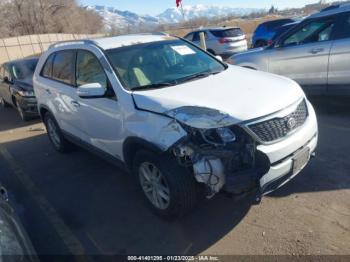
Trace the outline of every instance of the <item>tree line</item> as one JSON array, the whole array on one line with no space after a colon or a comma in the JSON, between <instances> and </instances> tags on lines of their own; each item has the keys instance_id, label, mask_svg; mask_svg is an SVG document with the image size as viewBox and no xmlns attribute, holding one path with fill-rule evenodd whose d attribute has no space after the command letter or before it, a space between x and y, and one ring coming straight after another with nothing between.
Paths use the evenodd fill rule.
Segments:
<instances>
[{"instance_id":1,"label":"tree line","mask_svg":"<svg viewBox=\"0 0 350 262\"><path fill-rule=\"evenodd\" d=\"M23 35L37 34L58 33L92 34L103 31L103 24L102 19L99 15L92 11L87 10L77 4L76 0L0 0L0 15L1 19L0 28L0 38Z\"/></svg>"}]
</instances>

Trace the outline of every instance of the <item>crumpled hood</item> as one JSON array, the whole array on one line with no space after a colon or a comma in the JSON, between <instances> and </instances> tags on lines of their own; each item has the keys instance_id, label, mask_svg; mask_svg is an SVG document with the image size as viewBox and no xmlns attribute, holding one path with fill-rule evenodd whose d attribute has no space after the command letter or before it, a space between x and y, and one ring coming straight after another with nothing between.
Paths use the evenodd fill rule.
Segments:
<instances>
[{"instance_id":1,"label":"crumpled hood","mask_svg":"<svg viewBox=\"0 0 350 262\"><path fill-rule=\"evenodd\" d=\"M138 108L158 113L166 114L193 127L204 128L225 126L253 119L276 112L294 103L305 95L297 83L287 78L263 72L256 71L235 66L230 66L224 72L201 79L170 87L144 91L137 91L133 92L133 97Z\"/></svg>"},{"instance_id":2,"label":"crumpled hood","mask_svg":"<svg viewBox=\"0 0 350 262\"><path fill-rule=\"evenodd\" d=\"M16 80L14 81L14 85L15 85L23 90L28 91L33 91L33 83L32 79L29 79L25 80Z\"/></svg>"}]
</instances>

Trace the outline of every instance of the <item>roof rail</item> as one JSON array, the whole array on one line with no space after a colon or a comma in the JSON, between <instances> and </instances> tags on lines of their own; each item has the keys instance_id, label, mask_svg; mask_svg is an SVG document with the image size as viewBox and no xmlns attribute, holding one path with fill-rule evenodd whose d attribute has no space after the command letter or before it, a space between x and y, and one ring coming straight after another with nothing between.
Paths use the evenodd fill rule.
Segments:
<instances>
[{"instance_id":1,"label":"roof rail","mask_svg":"<svg viewBox=\"0 0 350 262\"><path fill-rule=\"evenodd\" d=\"M49 47L49 49L62 46L76 44L86 44L95 45L95 42L92 40L86 39L82 39L84 40L72 40L57 42L53 44L52 43Z\"/></svg>"}]
</instances>

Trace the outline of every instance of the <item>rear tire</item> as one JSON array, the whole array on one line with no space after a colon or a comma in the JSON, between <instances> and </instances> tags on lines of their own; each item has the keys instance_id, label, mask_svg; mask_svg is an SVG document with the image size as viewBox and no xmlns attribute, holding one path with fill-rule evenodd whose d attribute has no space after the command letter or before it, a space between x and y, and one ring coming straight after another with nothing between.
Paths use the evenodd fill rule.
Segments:
<instances>
[{"instance_id":1,"label":"rear tire","mask_svg":"<svg viewBox=\"0 0 350 262\"><path fill-rule=\"evenodd\" d=\"M135 156L133 164L133 172L139 182L141 189L146 200L153 212L160 216L167 218L181 217L187 214L195 205L197 198L197 191L195 181L193 175L185 168L180 166L174 158L169 155L157 155L149 151L141 150Z\"/></svg>"},{"instance_id":2,"label":"rear tire","mask_svg":"<svg viewBox=\"0 0 350 262\"><path fill-rule=\"evenodd\" d=\"M71 147L71 144L65 139L61 130L57 122L53 116L49 113L47 112L44 116L44 121L49 139L55 150L61 153L65 153L69 151Z\"/></svg>"}]
</instances>

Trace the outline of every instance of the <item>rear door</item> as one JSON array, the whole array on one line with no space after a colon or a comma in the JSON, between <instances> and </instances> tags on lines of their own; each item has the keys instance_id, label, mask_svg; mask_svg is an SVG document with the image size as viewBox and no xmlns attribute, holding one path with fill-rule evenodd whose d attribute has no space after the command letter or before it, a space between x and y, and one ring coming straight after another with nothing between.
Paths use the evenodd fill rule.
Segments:
<instances>
[{"instance_id":1,"label":"rear door","mask_svg":"<svg viewBox=\"0 0 350 262\"><path fill-rule=\"evenodd\" d=\"M79 107L77 111L77 115L80 121L80 127L82 136L87 138L89 144L117 158L121 157L120 148L120 141L122 141L123 124L122 123L122 111L121 106L115 94L108 77L97 56L102 58L102 54L96 53L94 49L88 50L81 49L77 51L76 68L76 86L78 87L82 85L89 84L98 83L105 87L107 91L105 97L93 98L82 98L78 97L77 100Z\"/></svg>"},{"instance_id":2,"label":"rear door","mask_svg":"<svg viewBox=\"0 0 350 262\"><path fill-rule=\"evenodd\" d=\"M331 17L326 18L322 18L306 21L297 27L279 41L277 46L271 54L269 64L269 71L275 73L286 76L296 81L308 91L318 90L318 92L326 90L327 83L328 65L329 54L333 41L335 22L335 18Z\"/></svg>"},{"instance_id":3,"label":"rear door","mask_svg":"<svg viewBox=\"0 0 350 262\"><path fill-rule=\"evenodd\" d=\"M341 93L350 94L350 12L340 15L339 18L341 21L337 30L334 42L331 49L329 61L328 84L328 92L333 93Z\"/></svg>"},{"instance_id":4,"label":"rear door","mask_svg":"<svg viewBox=\"0 0 350 262\"><path fill-rule=\"evenodd\" d=\"M48 58L47 62L48 68L46 73L46 65L41 73L43 77L47 78L45 85L45 91L48 103L52 108L55 117L59 124L61 129L68 134L80 137L80 121L77 114L79 107L77 100L78 98L75 85L74 72L74 67L76 55L76 50L61 50L63 51L58 51ZM50 73L50 59L52 59L52 68Z\"/></svg>"}]
</instances>

